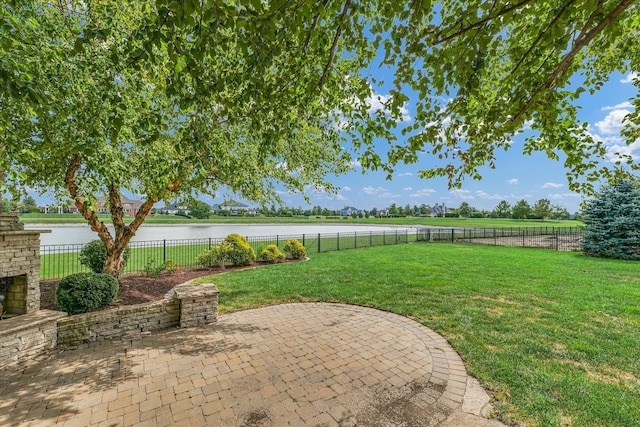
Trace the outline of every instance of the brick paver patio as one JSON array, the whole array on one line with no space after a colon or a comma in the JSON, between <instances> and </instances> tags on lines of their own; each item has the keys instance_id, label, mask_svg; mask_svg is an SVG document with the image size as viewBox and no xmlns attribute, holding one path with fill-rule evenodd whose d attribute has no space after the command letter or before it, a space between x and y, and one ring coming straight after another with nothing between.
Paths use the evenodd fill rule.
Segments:
<instances>
[{"instance_id":1,"label":"brick paver patio","mask_svg":"<svg viewBox=\"0 0 640 427\"><path fill-rule=\"evenodd\" d=\"M464 419L464 425L501 425L496 422L462 412L468 378L462 360L441 336L408 318L374 309L338 304L315 303L279 305L221 315L217 324L202 328L175 329L126 340L60 349L38 359L0 372L0 425L126 426L133 425L236 426L335 425L414 426L457 425L453 419Z\"/></svg>"}]
</instances>

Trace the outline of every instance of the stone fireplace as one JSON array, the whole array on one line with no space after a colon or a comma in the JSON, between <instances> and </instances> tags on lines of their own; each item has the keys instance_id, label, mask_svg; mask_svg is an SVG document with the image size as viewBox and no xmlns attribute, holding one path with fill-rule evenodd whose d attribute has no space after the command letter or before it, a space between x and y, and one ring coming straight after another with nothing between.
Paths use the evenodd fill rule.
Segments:
<instances>
[{"instance_id":1,"label":"stone fireplace","mask_svg":"<svg viewBox=\"0 0 640 427\"><path fill-rule=\"evenodd\" d=\"M24 224L18 221L19 213L0 213L0 295L2 295L2 317L10 317L34 312L40 310L40 290L39 283L40 261L40 234L49 230L24 230Z\"/></svg>"}]
</instances>

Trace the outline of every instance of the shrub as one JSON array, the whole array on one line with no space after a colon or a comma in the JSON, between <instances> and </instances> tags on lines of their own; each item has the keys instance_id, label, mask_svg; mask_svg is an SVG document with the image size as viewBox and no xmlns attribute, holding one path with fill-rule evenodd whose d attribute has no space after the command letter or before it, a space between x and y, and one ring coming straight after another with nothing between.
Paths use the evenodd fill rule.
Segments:
<instances>
[{"instance_id":1,"label":"shrub","mask_svg":"<svg viewBox=\"0 0 640 427\"><path fill-rule=\"evenodd\" d=\"M178 267L177 263L175 263L171 260L167 260L161 264L156 264L155 260L149 257L146 264L143 268L143 274L147 276L153 277L157 277L161 272L166 271L170 274L174 274Z\"/></svg>"},{"instance_id":2,"label":"shrub","mask_svg":"<svg viewBox=\"0 0 640 427\"><path fill-rule=\"evenodd\" d=\"M273 245L268 245L265 249L260 252L260 260L262 260L273 264L274 263L282 262L285 258L285 254L281 252L277 246L272 244Z\"/></svg>"},{"instance_id":3,"label":"shrub","mask_svg":"<svg viewBox=\"0 0 640 427\"><path fill-rule=\"evenodd\" d=\"M196 257L196 260L199 264L210 268L215 267L224 268L224 266L231 263L228 260L228 255L233 248L229 243L223 241L221 244L213 245L208 250L201 254Z\"/></svg>"},{"instance_id":4,"label":"shrub","mask_svg":"<svg viewBox=\"0 0 640 427\"><path fill-rule=\"evenodd\" d=\"M291 258L296 259L300 259L306 257L306 250L304 246L296 239L290 239L285 242L284 248L284 252L286 252Z\"/></svg>"},{"instance_id":5,"label":"shrub","mask_svg":"<svg viewBox=\"0 0 640 427\"><path fill-rule=\"evenodd\" d=\"M92 273L78 273L67 276L58 283L56 290L56 301L59 309L71 314L84 313L112 303L117 295L119 286L118 282L114 277L107 274L90 272Z\"/></svg>"},{"instance_id":6,"label":"shrub","mask_svg":"<svg viewBox=\"0 0 640 427\"><path fill-rule=\"evenodd\" d=\"M243 236L236 234L230 234L224 240L224 242L232 246L227 255L227 260L230 265L238 266L249 265L256 260L255 252L248 242Z\"/></svg>"},{"instance_id":7,"label":"shrub","mask_svg":"<svg viewBox=\"0 0 640 427\"><path fill-rule=\"evenodd\" d=\"M85 245L80 252L79 259L80 263L88 268L95 273L102 273L107 255L105 246L101 240L93 240ZM123 268L125 267L131 250L128 248L124 250L123 259Z\"/></svg>"}]
</instances>

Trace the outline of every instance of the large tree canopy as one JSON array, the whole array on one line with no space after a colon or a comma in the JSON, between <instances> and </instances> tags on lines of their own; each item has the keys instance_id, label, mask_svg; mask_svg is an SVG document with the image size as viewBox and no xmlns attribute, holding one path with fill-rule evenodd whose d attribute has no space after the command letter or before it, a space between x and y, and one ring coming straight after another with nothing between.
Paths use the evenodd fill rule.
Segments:
<instances>
[{"instance_id":1,"label":"large tree canopy","mask_svg":"<svg viewBox=\"0 0 640 427\"><path fill-rule=\"evenodd\" d=\"M122 252L150 209L159 200L215 191L221 184L249 199L266 202L275 198L278 183L290 191L303 191L306 185L332 189L327 176L346 171L354 155L364 168L391 171L398 162L417 163L422 152L442 159L438 166L422 170L423 177L446 176L454 186L466 175L478 179L481 165L493 166L495 150L510 148L512 137L529 125L532 130L523 152L542 151L554 159L563 154L571 189L591 190L590 181L619 170L602 166L607 147L591 138L584 123L577 122L575 101L582 91L597 91L613 72L640 71L637 37L640 20L637 2L630 0L425 1L402 2L349 0L314 2L303 0L72 1L13 0L0 5L0 164L9 189L36 187L70 197L108 248L108 271L118 271ZM124 224L120 204L122 188L144 195L145 202L132 224ZM116 231L113 237L96 216L93 203L98 194L107 194ZM626 142L637 140L638 110L627 117ZM391 71L394 82L382 82L375 78L379 66ZM372 95L392 85L379 100L385 108L373 108ZM389 142L386 156L374 145L382 139ZM411 122L401 122L408 102L412 112ZM402 138L396 137L395 127L402 127Z\"/></svg>"}]
</instances>

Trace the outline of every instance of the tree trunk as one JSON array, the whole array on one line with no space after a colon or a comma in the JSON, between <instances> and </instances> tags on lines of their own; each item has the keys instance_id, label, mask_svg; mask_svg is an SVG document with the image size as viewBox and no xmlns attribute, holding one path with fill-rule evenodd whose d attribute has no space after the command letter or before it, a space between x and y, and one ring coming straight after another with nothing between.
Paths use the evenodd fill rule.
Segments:
<instances>
[{"instance_id":1,"label":"tree trunk","mask_svg":"<svg viewBox=\"0 0 640 427\"><path fill-rule=\"evenodd\" d=\"M99 220L97 213L90 208L76 181L76 174L82 165L83 156L81 152L71 155L70 162L65 177L65 184L79 211L87 221L93 231L97 232L105 247L107 255L103 272L112 275L118 280L121 276L124 265L123 255L129 243L146 218L155 203L163 197L149 197L139 208L133 220L129 225L125 224L123 219L124 213L122 205L122 196L119 186L113 183L108 185L109 207L113 224L115 229L115 239L111 234L105 224ZM184 177L178 177L168 185L164 192L158 194L171 193L178 191L180 184Z\"/></svg>"},{"instance_id":2,"label":"tree trunk","mask_svg":"<svg viewBox=\"0 0 640 427\"><path fill-rule=\"evenodd\" d=\"M109 274L119 280L122 274L123 270L125 266L123 254L126 247L122 248L117 248L117 241L115 246L113 246L111 250L107 250L107 254L103 271L104 273Z\"/></svg>"}]
</instances>

